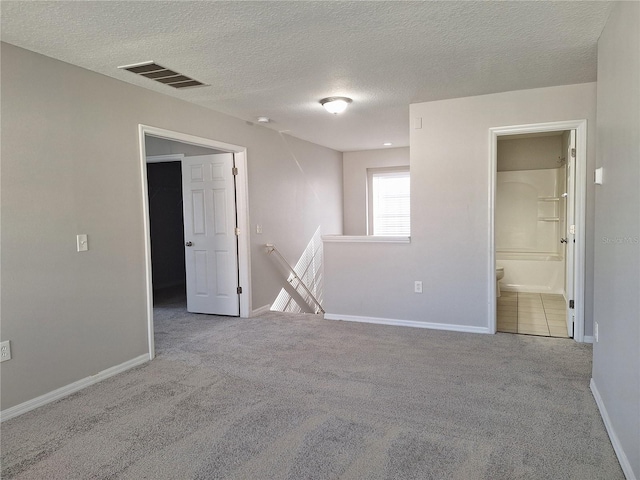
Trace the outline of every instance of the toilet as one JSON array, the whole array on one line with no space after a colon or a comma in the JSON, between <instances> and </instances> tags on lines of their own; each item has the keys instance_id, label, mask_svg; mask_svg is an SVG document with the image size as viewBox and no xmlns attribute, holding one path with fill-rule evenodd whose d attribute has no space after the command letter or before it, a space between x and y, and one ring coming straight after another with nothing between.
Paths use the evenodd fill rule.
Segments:
<instances>
[{"instance_id":1,"label":"toilet","mask_svg":"<svg viewBox=\"0 0 640 480\"><path fill-rule=\"evenodd\" d=\"M500 290L500 286L499 282L504 276L504 267L496 267L496 296L499 297L501 296Z\"/></svg>"}]
</instances>

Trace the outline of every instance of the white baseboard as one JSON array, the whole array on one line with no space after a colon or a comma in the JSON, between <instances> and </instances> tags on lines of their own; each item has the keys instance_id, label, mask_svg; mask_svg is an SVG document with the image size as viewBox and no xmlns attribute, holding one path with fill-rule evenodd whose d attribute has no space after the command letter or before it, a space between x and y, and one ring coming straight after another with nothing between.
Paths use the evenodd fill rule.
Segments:
<instances>
[{"instance_id":1,"label":"white baseboard","mask_svg":"<svg viewBox=\"0 0 640 480\"><path fill-rule=\"evenodd\" d=\"M585 336L587 335L583 336L583 343L588 343L593 344L594 342L594 336Z\"/></svg>"},{"instance_id":2,"label":"white baseboard","mask_svg":"<svg viewBox=\"0 0 640 480\"><path fill-rule=\"evenodd\" d=\"M549 286L541 285L531 285L509 284L501 283L500 287L501 291L515 292L524 293L536 293L555 294L559 294L564 295L564 291L560 290L552 290Z\"/></svg>"},{"instance_id":3,"label":"white baseboard","mask_svg":"<svg viewBox=\"0 0 640 480\"><path fill-rule=\"evenodd\" d=\"M325 313L323 317L327 320L338 320L355 322L379 324L397 326L443 330L472 333L481 333L488 334L490 332L488 327L479 327L450 324L424 322L384 318L359 316Z\"/></svg>"},{"instance_id":4,"label":"white baseboard","mask_svg":"<svg viewBox=\"0 0 640 480\"><path fill-rule=\"evenodd\" d=\"M590 388L594 397L604 423L611 442L625 476L627 480L637 480L637 478L614 430L604 403L593 378L590 380Z\"/></svg>"},{"instance_id":5,"label":"white baseboard","mask_svg":"<svg viewBox=\"0 0 640 480\"><path fill-rule=\"evenodd\" d=\"M252 310L250 317L255 317L268 312L270 311L272 304L268 304L254 310Z\"/></svg>"},{"instance_id":6,"label":"white baseboard","mask_svg":"<svg viewBox=\"0 0 640 480\"><path fill-rule=\"evenodd\" d=\"M147 353L98 373L57 389L48 393L22 403L4 410L0 412L0 422L5 421L18 416L42 406L60 399L96 383L149 361L149 354Z\"/></svg>"}]
</instances>

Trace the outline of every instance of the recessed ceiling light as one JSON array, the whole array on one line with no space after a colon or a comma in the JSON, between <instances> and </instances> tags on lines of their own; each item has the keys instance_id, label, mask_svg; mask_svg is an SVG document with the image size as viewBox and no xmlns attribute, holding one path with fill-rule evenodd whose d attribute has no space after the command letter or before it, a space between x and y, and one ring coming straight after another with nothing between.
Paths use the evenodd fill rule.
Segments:
<instances>
[{"instance_id":1,"label":"recessed ceiling light","mask_svg":"<svg viewBox=\"0 0 640 480\"><path fill-rule=\"evenodd\" d=\"M390 146L393 144L390 142L387 142L383 143L383 146Z\"/></svg>"},{"instance_id":2,"label":"recessed ceiling light","mask_svg":"<svg viewBox=\"0 0 640 480\"><path fill-rule=\"evenodd\" d=\"M344 112L349 104L352 102L352 99L345 97L328 97L320 100L319 102L329 113L336 114Z\"/></svg>"}]
</instances>

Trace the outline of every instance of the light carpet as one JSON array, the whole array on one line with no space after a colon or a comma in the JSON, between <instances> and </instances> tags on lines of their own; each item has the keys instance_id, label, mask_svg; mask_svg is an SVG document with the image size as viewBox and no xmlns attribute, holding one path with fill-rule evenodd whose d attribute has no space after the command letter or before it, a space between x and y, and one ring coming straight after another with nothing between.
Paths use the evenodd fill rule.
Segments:
<instances>
[{"instance_id":1,"label":"light carpet","mask_svg":"<svg viewBox=\"0 0 640 480\"><path fill-rule=\"evenodd\" d=\"M188 314L179 301L155 310L156 360L2 424L2 479L373 479L610 479L624 478L589 389L592 347L569 340L507 334L485 335L330 321L317 316L269 313L252 320Z\"/></svg>"}]
</instances>

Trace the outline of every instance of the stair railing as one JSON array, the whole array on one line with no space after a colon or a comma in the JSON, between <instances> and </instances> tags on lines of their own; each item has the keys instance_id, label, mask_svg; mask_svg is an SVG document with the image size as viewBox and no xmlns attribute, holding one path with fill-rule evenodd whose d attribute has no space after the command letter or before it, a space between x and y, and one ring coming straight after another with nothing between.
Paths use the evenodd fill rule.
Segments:
<instances>
[{"instance_id":1,"label":"stair railing","mask_svg":"<svg viewBox=\"0 0 640 480\"><path fill-rule=\"evenodd\" d=\"M316 298L312 292L298 275L293 268L287 261L279 251L274 244L266 244L267 252L269 254L275 254L276 257L280 262L283 265L288 269L292 276L288 281L291 285L292 280L296 279L299 285L301 285L305 291L314 302L316 304L315 313L325 313L325 311L320 303ZM295 290L296 287L292 285Z\"/></svg>"}]
</instances>

